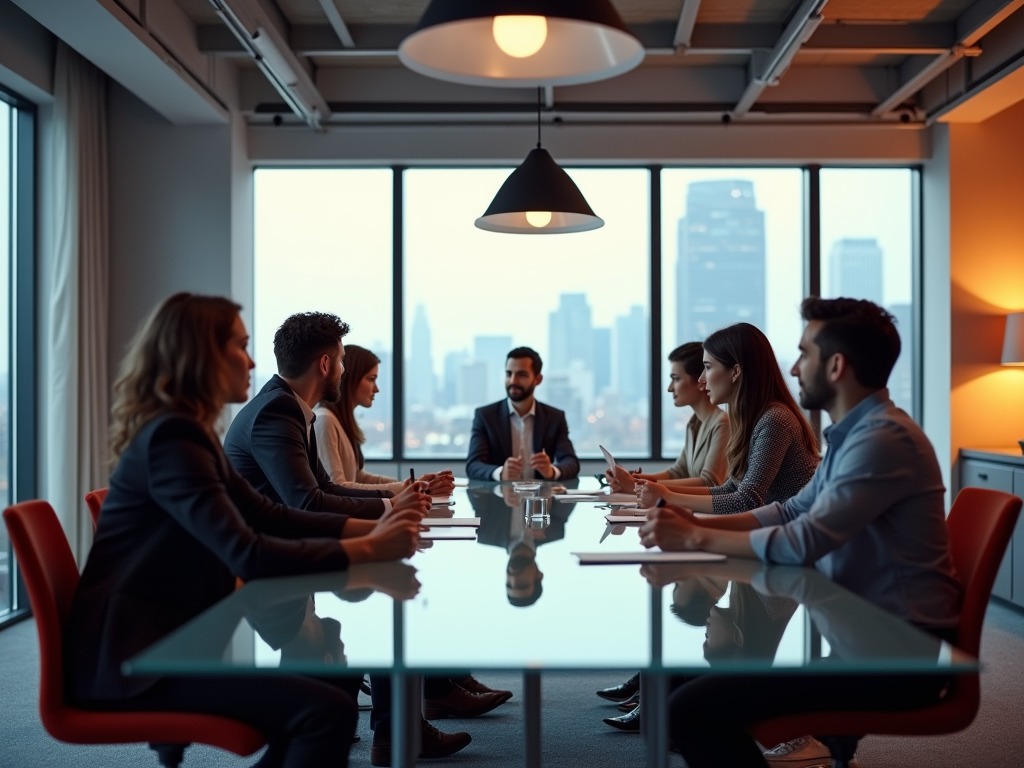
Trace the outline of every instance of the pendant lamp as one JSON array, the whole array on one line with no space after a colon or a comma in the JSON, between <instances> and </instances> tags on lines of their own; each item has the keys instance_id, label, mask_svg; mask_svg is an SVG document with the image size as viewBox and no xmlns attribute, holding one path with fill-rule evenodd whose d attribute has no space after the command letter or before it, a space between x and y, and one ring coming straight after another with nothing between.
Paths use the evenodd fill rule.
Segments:
<instances>
[{"instance_id":1,"label":"pendant lamp","mask_svg":"<svg viewBox=\"0 0 1024 768\"><path fill-rule=\"evenodd\" d=\"M462 84L506 87L559 86L593 82L619 75L636 67L645 55L640 42L626 27L610 0L431 0L416 29L399 47L399 58L410 69L426 76Z\"/></svg>"},{"instance_id":2,"label":"pendant lamp","mask_svg":"<svg viewBox=\"0 0 1024 768\"><path fill-rule=\"evenodd\" d=\"M484 214L475 220L475 226L488 231L516 234L557 234L579 232L597 229L604 225L604 221L595 214L574 182L541 145L540 126L541 111L540 102L541 90L538 88L538 146L532 150L520 166L514 170L502 185Z\"/></svg>"}]
</instances>

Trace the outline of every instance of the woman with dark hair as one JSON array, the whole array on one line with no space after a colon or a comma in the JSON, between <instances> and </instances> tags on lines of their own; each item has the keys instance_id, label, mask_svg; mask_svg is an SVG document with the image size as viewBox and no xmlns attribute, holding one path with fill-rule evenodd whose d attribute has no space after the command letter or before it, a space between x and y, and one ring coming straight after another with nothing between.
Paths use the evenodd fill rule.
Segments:
<instances>
[{"instance_id":1,"label":"woman with dark hair","mask_svg":"<svg viewBox=\"0 0 1024 768\"><path fill-rule=\"evenodd\" d=\"M656 482L637 480L638 496L641 506L653 506L659 497L698 513L715 514L734 514L793 497L810 480L819 462L817 442L806 419L785 383L769 341L761 331L749 323L738 323L712 333L704 342L704 372L700 378L713 405L728 404L731 435L726 451L729 477L724 484L711 487L689 487L677 492Z\"/></svg>"},{"instance_id":2,"label":"woman with dark hair","mask_svg":"<svg viewBox=\"0 0 1024 768\"><path fill-rule=\"evenodd\" d=\"M314 409L316 418L313 424L316 436L319 458L333 483L351 488L384 489L398 494L409 482L370 473L365 470L362 448L365 436L356 419L355 407L370 408L379 389L377 385L380 360L374 353L360 346L350 344L344 347L344 372L341 383L341 397L335 402L321 401ZM454 486L454 479L450 470L441 473L424 475L419 479L428 483L428 494L442 496L450 494Z\"/></svg>"},{"instance_id":3,"label":"woman with dark hair","mask_svg":"<svg viewBox=\"0 0 1024 768\"><path fill-rule=\"evenodd\" d=\"M689 407L694 411L686 426L684 447L677 461L665 471L650 474L632 473L617 465L615 471L607 470L606 476L614 492L633 492L635 479L662 481L664 485L675 490L695 486L699 487L718 486L726 480L726 449L730 436L730 427L727 414L710 401L700 379L703 372L703 345L698 342L689 342L674 349L667 358L671 364L668 390L673 396L673 403L676 408Z\"/></svg>"},{"instance_id":4,"label":"woman with dark hair","mask_svg":"<svg viewBox=\"0 0 1024 768\"><path fill-rule=\"evenodd\" d=\"M346 765L358 711L345 683L284 676L267 679L188 677L123 677L121 664L232 593L236 580L347 569L350 563L402 559L417 551L421 516L413 510L389 514L379 521L355 520L342 515L302 511L275 504L253 490L230 466L214 427L224 404L247 400L252 362L247 351L248 336L236 304L225 298L179 293L164 301L145 322L130 346L114 389L111 438L117 460L95 538L70 609L66 632L65 672L68 697L84 708L138 711L176 711L222 715L251 724L266 735L270 744L257 766L291 768Z\"/></svg>"}]
</instances>

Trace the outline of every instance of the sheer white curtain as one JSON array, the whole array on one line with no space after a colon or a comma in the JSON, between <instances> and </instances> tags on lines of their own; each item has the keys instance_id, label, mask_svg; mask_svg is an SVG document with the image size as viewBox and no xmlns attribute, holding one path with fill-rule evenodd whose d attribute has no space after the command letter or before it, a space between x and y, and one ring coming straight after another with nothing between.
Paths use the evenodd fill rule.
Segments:
<instances>
[{"instance_id":1,"label":"sheer white curtain","mask_svg":"<svg viewBox=\"0 0 1024 768\"><path fill-rule=\"evenodd\" d=\"M107 124L106 119L106 76L60 41L56 56L53 140L54 248L48 300L49 330L45 343L50 373L47 382L47 498L53 504L80 565L93 541L91 521L83 499L87 491L106 485L109 479L107 346L109 265Z\"/></svg>"}]
</instances>

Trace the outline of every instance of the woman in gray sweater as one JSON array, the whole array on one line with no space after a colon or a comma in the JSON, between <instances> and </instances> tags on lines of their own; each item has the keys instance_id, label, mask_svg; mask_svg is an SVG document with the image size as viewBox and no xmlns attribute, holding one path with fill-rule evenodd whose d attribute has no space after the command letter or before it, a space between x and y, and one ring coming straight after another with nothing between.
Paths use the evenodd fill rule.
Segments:
<instances>
[{"instance_id":1,"label":"woman in gray sweater","mask_svg":"<svg viewBox=\"0 0 1024 768\"><path fill-rule=\"evenodd\" d=\"M722 485L707 487L694 486L676 491L664 485L650 481L637 480L640 506L653 506L660 498L698 513L713 514L733 514L750 510L775 501L784 501L797 493L811 479L819 460L817 442L806 419L785 383L769 341L759 329L749 323L739 323L712 333L704 342L704 372L701 377L712 405L729 405L731 436L727 449L728 478Z\"/></svg>"}]
</instances>

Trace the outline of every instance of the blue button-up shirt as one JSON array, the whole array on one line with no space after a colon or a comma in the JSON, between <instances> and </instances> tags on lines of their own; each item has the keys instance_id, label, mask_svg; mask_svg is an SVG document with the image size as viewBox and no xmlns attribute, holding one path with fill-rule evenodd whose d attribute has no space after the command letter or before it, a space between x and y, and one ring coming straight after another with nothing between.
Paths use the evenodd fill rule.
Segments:
<instances>
[{"instance_id":1,"label":"blue button-up shirt","mask_svg":"<svg viewBox=\"0 0 1024 768\"><path fill-rule=\"evenodd\" d=\"M798 494L787 501L763 506L752 512L763 527L750 532L750 542L757 556L768 563L812 565L833 581L903 619L925 628L950 628L958 622L962 589L952 566L945 520L941 472L932 446L917 424L889 400L887 390L880 390L853 407L840 422L824 430L829 449L811 480Z\"/></svg>"}]
</instances>

